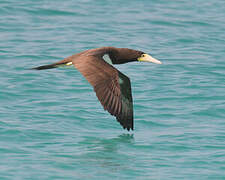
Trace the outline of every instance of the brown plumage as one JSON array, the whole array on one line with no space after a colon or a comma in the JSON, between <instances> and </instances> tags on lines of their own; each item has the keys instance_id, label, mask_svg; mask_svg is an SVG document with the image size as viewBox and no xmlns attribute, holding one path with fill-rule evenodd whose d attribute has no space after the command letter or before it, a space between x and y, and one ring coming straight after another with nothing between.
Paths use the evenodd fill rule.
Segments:
<instances>
[{"instance_id":1,"label":"brown plumage","mask_svg":"<svg viewBox=\"0 0 225 180\"><path fill-rule=\"evenodd\" d=\"M148 59L146 59L145 54L141 51L124 48L106 47L100 48L87 50L77 54L71 56L63 60L53 64L41 66L32 69L41 70L55 68L64 65L74 65L93 87L95 92L98 99L101 103L105 110L107 110L111 115L115 116L118 122L125 128L129 131L131 128L133 131L133 106L132 97L131 86L129 78L105 61L111 60L113 64L120 64L129 62L134 61L151 61ZM150 56L153 60L158 61Z\"/></svg>"}]
</instances>

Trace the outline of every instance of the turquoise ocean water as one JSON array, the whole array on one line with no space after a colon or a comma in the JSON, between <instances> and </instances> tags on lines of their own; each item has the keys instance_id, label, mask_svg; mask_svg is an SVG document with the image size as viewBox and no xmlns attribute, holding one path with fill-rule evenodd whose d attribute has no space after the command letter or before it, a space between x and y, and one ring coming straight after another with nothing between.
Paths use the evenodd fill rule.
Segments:
<instances>
[{"instance_id":1,"label":"turquoise ocean water","mask_svg":"<svg viewBox=\"0 0 225 180\"><path fill-rule=\"evenodd\" d=\"M0 180L47 179L155 179L225 179L225 1L221 0L168 1L158 0L147 1L110 0L44 1L32 1L0 0ZM160 65L145 63L132 63L116 66L121 71L130 77L132 84L134 103L135 131L129 133L121 128L114 118L104 111L87 81L73 68L64 68L42 71L32 71L27 69L36 66L55 62L80 51L101 46L127 47L144 51L161 60L164 64Z\"/></svg>"}]
</instances>

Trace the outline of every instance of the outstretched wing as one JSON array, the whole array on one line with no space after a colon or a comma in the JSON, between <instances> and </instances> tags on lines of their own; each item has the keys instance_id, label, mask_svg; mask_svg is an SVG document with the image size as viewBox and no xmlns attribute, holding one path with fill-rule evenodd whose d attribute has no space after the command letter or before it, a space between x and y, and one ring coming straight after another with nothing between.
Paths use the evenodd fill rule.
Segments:
<instances>
[{"instance_id":1,"label":"outstretched wing","mask_svg":"<svg viewBox=\"0 0 225 180\"><path fill-rule=\"evenodd\" d=\"M91 55L87 56L82 54L80 57L73 60L73 64L88 81L93 87L99 100L104 108L106 110L112 115L116 117L117 121L125 128L129 131L131 128L133 131L133 106L132 99L131 86L129 78L112 66L104 61L101 57Z\"/></svg>"}]
</instances>

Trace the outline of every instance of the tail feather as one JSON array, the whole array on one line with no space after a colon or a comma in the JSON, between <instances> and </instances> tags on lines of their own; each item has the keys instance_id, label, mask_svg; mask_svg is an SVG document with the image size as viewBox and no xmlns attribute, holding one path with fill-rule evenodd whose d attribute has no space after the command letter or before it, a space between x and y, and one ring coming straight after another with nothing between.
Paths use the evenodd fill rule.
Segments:
<instances>
[{"instance_id":1,"label":"tail feather","mask_svg":"<svg viewBox=\"0 0 225 180\"><path fill-rule=\"evenodd\" d=\"M67 62L63 63L57 63L46 65L40 66L33 68L30 69L39 70L51 69L56 68L62 66L68 66L72 65L72 62Z\"/></svg>"},{"instance_id":2,"label":"tail feather","mask_svg":"<svg viewBox=\"0 0 225 180\"><path fill-rule=\"evenodd\" d=\"M57 66L58 65L51 64L50 65L46 65L40 66L33 68L30 69L38 70L42 70L56 68Z\"/></svg>"}]
</instances>

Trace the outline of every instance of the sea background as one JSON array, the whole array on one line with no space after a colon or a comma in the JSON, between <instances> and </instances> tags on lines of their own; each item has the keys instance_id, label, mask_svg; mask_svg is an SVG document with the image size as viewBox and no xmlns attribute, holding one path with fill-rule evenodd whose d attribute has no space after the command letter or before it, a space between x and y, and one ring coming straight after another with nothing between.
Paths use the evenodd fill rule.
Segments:
<instances>
[{"instance_id":1,"label":"sea background","mask_svg":"<svg viewBox=\"0 0 225 180\"><path fill-rule=\"evenodd\" d=\"M154 0L131 0L83 0L65 1L57 0L53 1L47 0L34 1L0 0L0 180L63 179L179 179L225 179L225 0L195 0L191 1L179 0L172 1ZM135 129L132 133L122 129L118 122L102 108L88 82L73 68L64 68L42 71L34 71L29 68L54 62L81 51L102 46L126 47L141 50L162 61L162 65L136 62L115 66L122 72L131 78L134 103Z\"/></svg>"}]
</instances>

